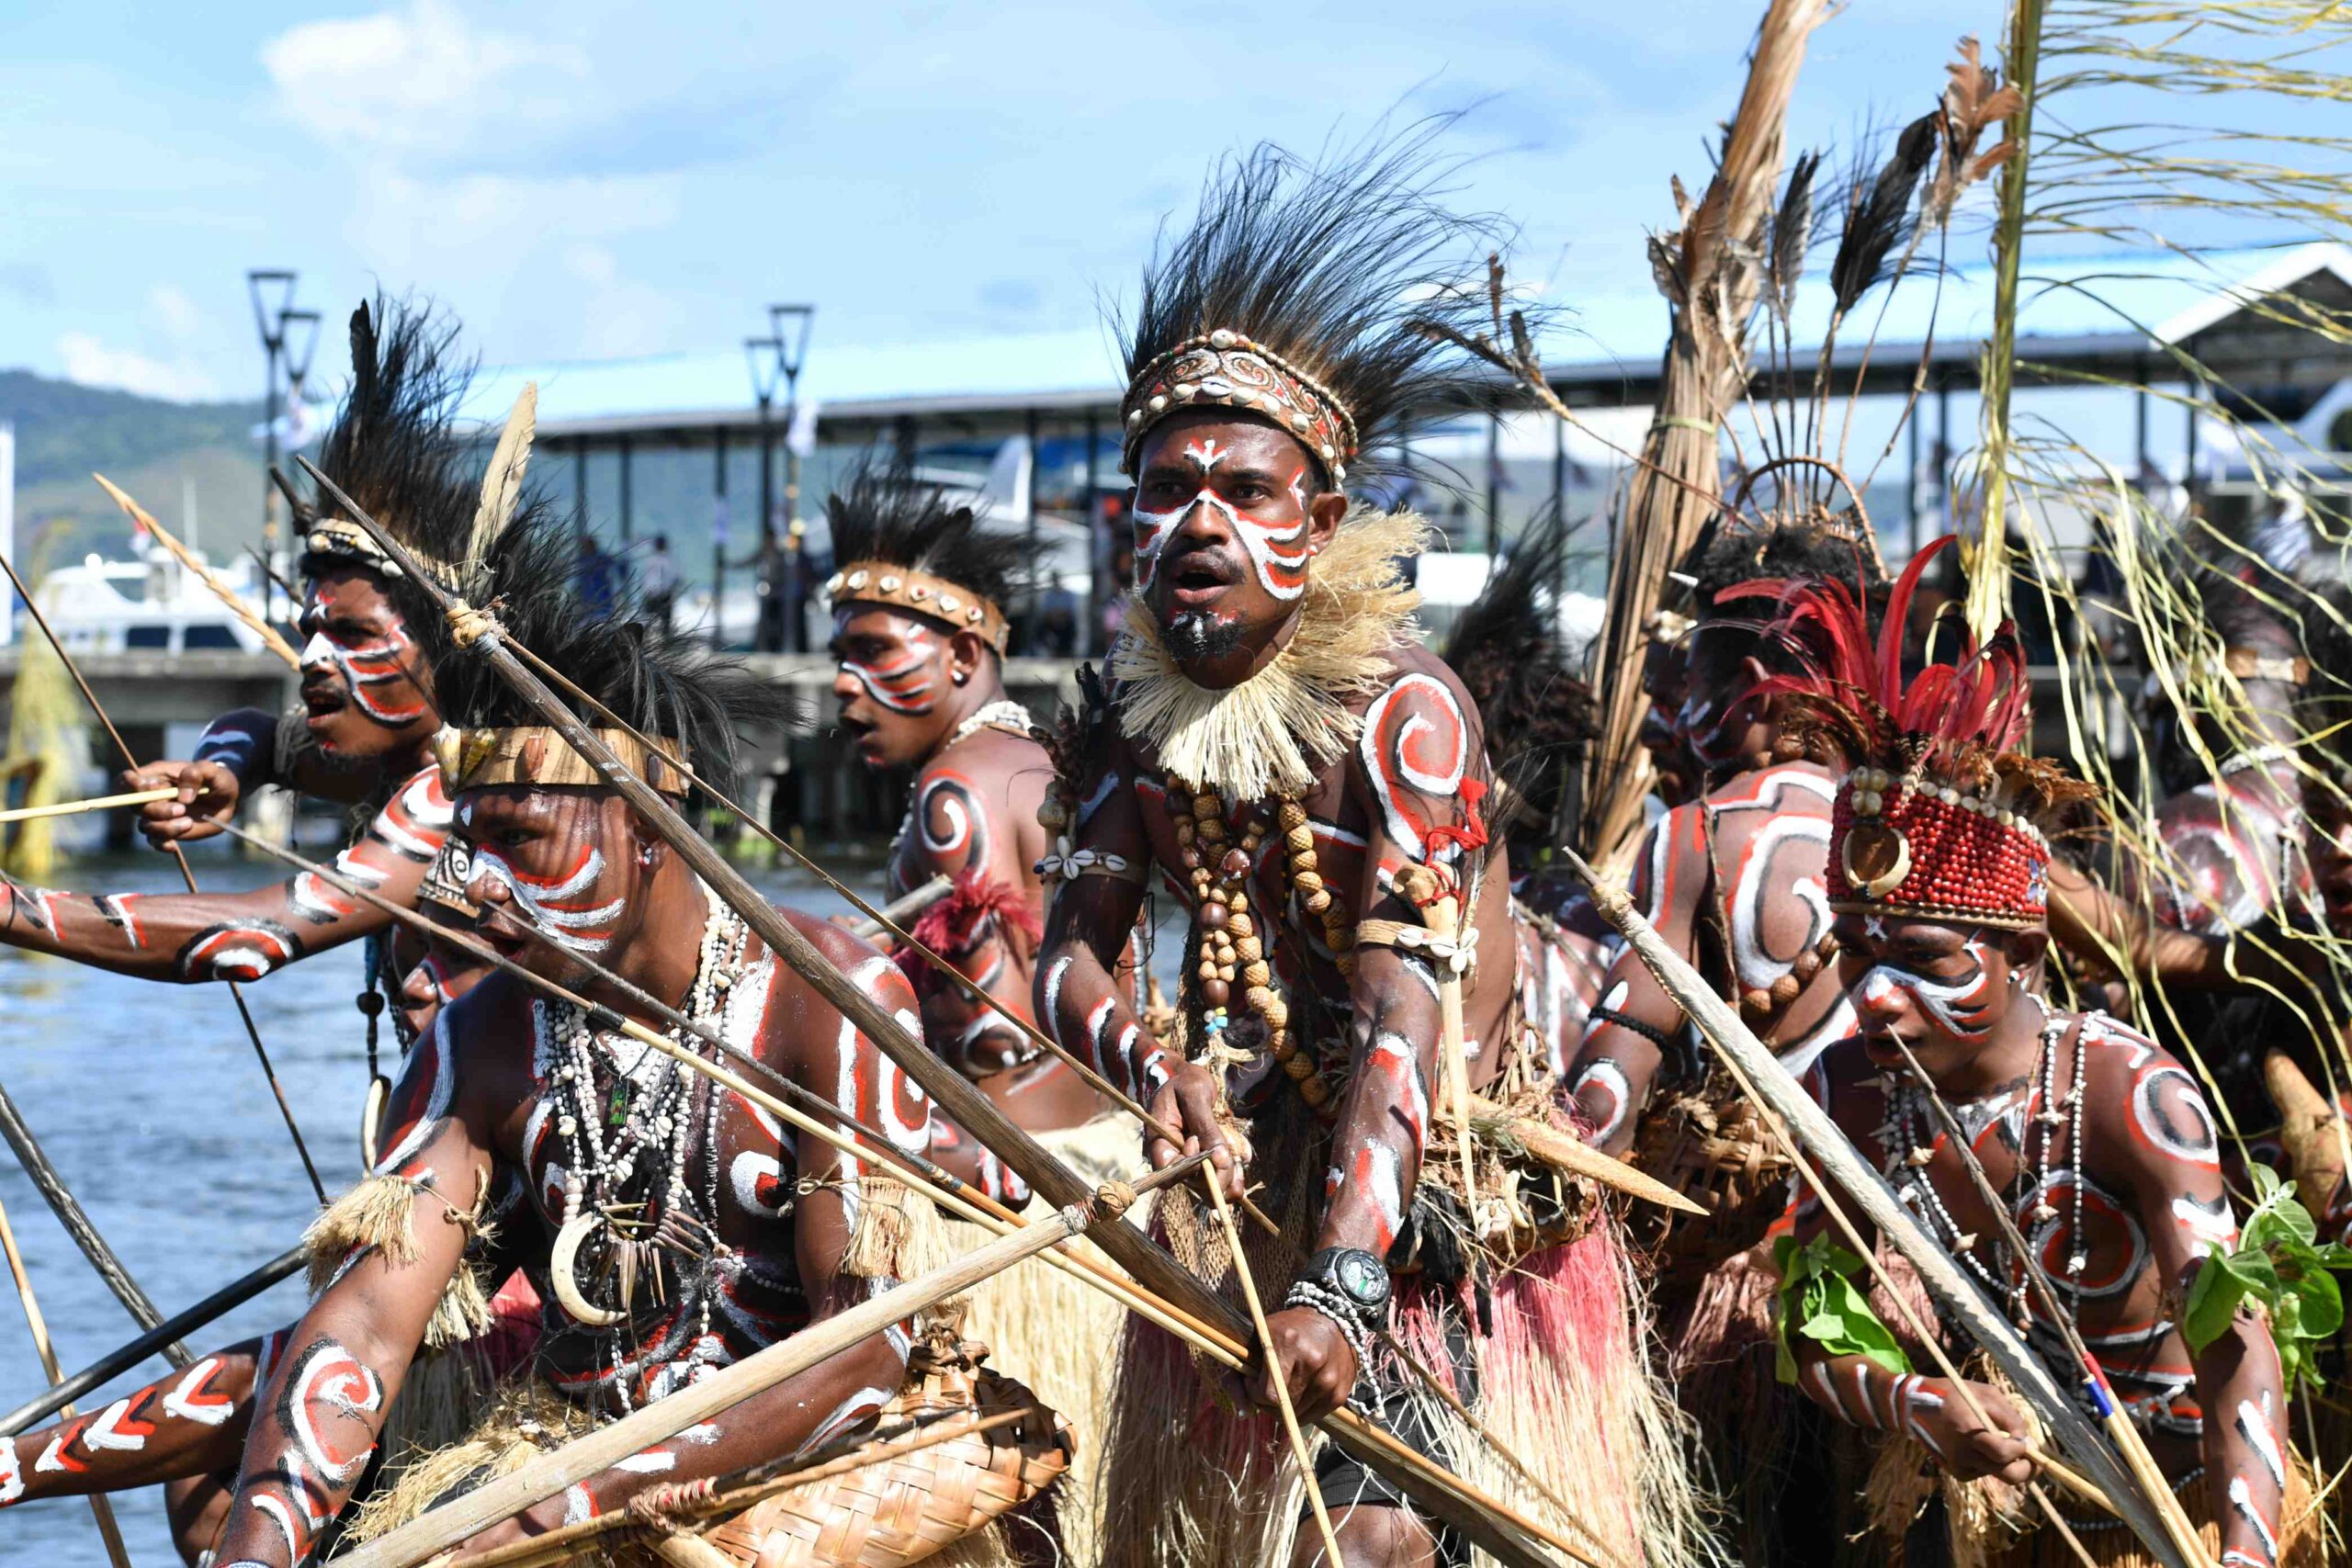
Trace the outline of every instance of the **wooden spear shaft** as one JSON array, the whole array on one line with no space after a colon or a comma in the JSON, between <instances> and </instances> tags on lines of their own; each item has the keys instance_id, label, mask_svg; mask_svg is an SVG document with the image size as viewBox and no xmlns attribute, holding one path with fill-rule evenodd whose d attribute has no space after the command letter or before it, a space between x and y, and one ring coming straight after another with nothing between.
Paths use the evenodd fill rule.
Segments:
<instances>
[{"instance_id":1,"label":"wooden spear shaft","mask_svg":"<svg viewBox=\"0 0 2352 1568\"><path fill-rule=\"evenodd\" d=\"M91 475L126 513L151 535L181 565L198 579L232 615L258 635L265 648L299 674L300 667L300 655L268 623L266 617L239 595L225 581L197 558L187 547L164 529L158 522L124 491L101 474Z\"/></svg>"},{"instance_id":2,"label":"wooden spear shaft","mask_svg":"<svg viewBox=\"0 0 2352 1568\"><path fill-rule=\"evenodd\" d=\"M424 1561L506 1517L720 1413L1045 1249L1083 1233L1093 1217L1107 1230L1119 1224L1108 1215L1091 1216L1091 1198L973 1250L957 1260L810 1325L791 1337L528 1462L512 1473L440 1506L336 1559L340 1568L400 1568ZM1196 1155L1170 1165L1135 1184L1139 1194L1190 1174L1205 1157Z\"/></svg>"},{"instance_id":3,"label":"wooden spear shaft","mask_svg":"<svg viewBox=\"0 0 2352 1568\"><path fill-rule=\"evenodd\" d=\"M2182 1554L2134 1475L2077 1410L2041 1360L1896 1197L1881 1174L1859 1156L1833 1121L1693 969L1659 937L1620 886L1568 851L1570 864L1592 889L1595 907L1625 938L1664 987L1719 1051L1739 1066L1762 1101L1916 1269L1924 1285L1949 1309L2052 1427L2064 1447L2112 1501L2137 1536L2167 1568L2200 1568Z\"/></svg>"},{"instance_id":4,"label":"wooden spear shaft","mask_svg":"<svg viewBox=\"0 0 2352 1568\"><path fill-rule=\"evenodd\" d=\"M859 988L771 905L650 785L627 767L505 645L496 623L442 589L407 550L307 457L297 457L304 470L449 617L460 644L477 649L493 668L711 888L795 971L929 1095L943 1111L996 1154L1046 1201L1065 1210L1089 1202L1092 1190L1083 1179L1006 1115L956 1068L932 1052L872 996ZM1342 1427L1333 1429L1337 1440L1430 1512L1513 1568L1547 1568L1532 1543L1508 1523L1428 1480L1379 1448ZM1241 1338L1248 1320L1133 1226L1104 1222L1088 1233L1102 1249L1156 1294Z\"/></svg>"},{"instance_id":5,"label":"wooden spear shaft","mask_svg":"<svg viewBox=\"0 0 2352 1568\"><path fill-rule=\"evenodd\" d=\"M55 818L118 807L141 806L171 798L178 792L173 786L151 789L38 806L0 810L0 824Z\"/></svg>"},{"instance_id":6,"label":"wooden spear shaft","mask_svg":"<svg viewBox=\"0 0 2352 1568\"><path fill-rule=\"evenodd\" d=\"M0 1249L4 1251L46 1378L52 1388L62 1380L62 1373L4 1207L0 1205ZM92 1494L87 1500L113 1568L130 1568L130 1560L108 1499L102 1494ZM73 1415L71 1404L67 1404L63 1414Z\"/></svg>"}]
</instances>

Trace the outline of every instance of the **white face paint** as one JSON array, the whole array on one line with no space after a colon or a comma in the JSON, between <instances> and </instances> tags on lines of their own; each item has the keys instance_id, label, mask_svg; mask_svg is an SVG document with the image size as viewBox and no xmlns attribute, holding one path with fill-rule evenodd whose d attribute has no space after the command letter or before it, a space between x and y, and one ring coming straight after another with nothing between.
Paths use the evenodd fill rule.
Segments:
<instances>
[{"instance_id":1,"label":"white face paint","mask_svg":"<svg viewBox=\"0 0 2352 1568\"><path fill-rule=\"evenodd\" d=\"M840 667L857 680L867 694L883 706L898 713L917 716L930 712L935 705L935 670L927 667L934 660L939 649L923 629L910 625L904 635L905 648L892 657L873 666L844 659Z\"/></svg>"},{"instance_id":2,"label":"white face paint","mask_svg":"<svg viewBox=\"0 0 2352 1568\"><path fill-rule=\"evenodd\" d=\"M1266 523L1239 512L1204 486L1191 501L1170 512L1153 513L1138 508L1132 513L1137 590L1148 592L1155 581L1159 561L1166 542L1194 507L1206 507L1221 515L1247 553L1261 586L1276 601L1292 602L1303 595L1306 584L1305 567L1310 552L1305 540L1309 521L1303 513L1287 525Z\"/></svg>"},{"instance_id":3,"label":"white face paint","mask_svg":"<svg viewBox=\"0 0 2352 1568\"><path fill-rule=\"evenodd\" d=\"M514 869L495 850L478 849L473 862L476 874L486 874L507 888L538 930L559 947L590 957L606 951L614 940L613 923L627 907L627 898L616 898L602 904L582 905L580 897L594 888L606 868L598 848L583 845L571 867L556 878L535 878Z\"/></svg>"},{"instance_id":4,"label":"white face paint","mask_svg":"<svg viewBox=\"0 0 2352 1568\"><path fill-rule=\"evenodd\" d=\"M1944 1032L1957 1040L1973 1043L1988 1038L1994 1026L1990 1012L1997 990L1979 940L1971 939L1962 950L1973 960L1973 972L1962 978L1945 982L1920 975L1901 965L1883 961L1865 973L1852 988L1856 1001L1865 1007L1887 1007L1905 995Z\"/></svg>"}]
</instances>

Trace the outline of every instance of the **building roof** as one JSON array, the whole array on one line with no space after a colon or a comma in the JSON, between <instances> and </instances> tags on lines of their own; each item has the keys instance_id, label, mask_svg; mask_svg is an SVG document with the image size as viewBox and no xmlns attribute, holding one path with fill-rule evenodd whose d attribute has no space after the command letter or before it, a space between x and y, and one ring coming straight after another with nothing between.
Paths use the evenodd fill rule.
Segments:
<instances>
[{"instance_id":1,"label":"building roof","mask_svg":"<svg viewBox=\"0 0 2352 1568\"><path fill-rule=\"evenodd\" d=\"M2182 341L2228 320L2250 299L2326 275L2352 289L2352 249L2327 243L2282 248L2050 260L2029 268L2021 281L2018 355L2046 361L2129 359ZM1107 329L1096 329L878 345L814 344L801 384L802 397L830 419L888 420L899 416L1108 407L1119 391L1116 347ZM503 367L478 377L469 409L485 419L500 418L526 378L539 382L539 433L552 437L749 424L755 420L748 367L741 351L687 351L641 358ZM1856 365L1875 332L1874 365L1908 371L1933 325L1937 361L1970 362L1991 322L1995 283L1990 264L1952 268L1939 277L1917 270L1894 290L1871 295L1840 330L1837 359ZM1623 389L1654 377L1668 329L1667 306L1654 289L1583 296L1568 302L1568 319L1543 347L1547 376L1565 391ZM1792 329L1800 366L1810 366L1831 310L1823 266L1800 287Z\"/></svg>"}]
</instances>

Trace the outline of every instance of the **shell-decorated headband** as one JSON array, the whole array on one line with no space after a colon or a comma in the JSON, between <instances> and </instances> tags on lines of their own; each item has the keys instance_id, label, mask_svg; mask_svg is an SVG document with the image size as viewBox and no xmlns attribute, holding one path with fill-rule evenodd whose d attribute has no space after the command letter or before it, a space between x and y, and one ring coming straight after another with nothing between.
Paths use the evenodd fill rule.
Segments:
<instances>
[{"instance_id":1,"label":"shell-decorated headband","mask_svg":"<svg viewBox=\"0 0 2352 1568\"><path fill-rule=\"evenodd\" d=\"M1220 329L1184 341L1150 360L1133 378L1121 403L1124 434L1121 472L1132 475L1143 439L1160 420L1192 407L1224 406L1262 413L1303 444L1328 467L1333 484L1341 482L1360 446L1353 415L1326 387L1270 348L1229 330Z\"/></svg>"},{"instance_id":2,"label":"shell-decorated headband","mask_svg":"<svg viewBox=\"0 0 2352 1568\"><path fill-rule=\"evenodd\" d=\"M309 522L303 540L305 549L315 554L359 558L384 576L396 578L403 575L402 570L358 525L342 517L322 516ZM461 581L458 570L411 545L406 547L411 557L445 587L454 588Z\"/></svg>"},{"instance_id":3,"label":"shell-decorated headband","mask_svg":"<svg viewBox=\"0 0 2352 1568\"><path fill-rule=\"evenodd\" d=\"M464 729L446 726L434 737L433 745L448 792L506 785L607 787L607 780L555 729L541 726ZM683 770L686 763L674 741L651 749L628 731L597 728L589 732L616 755L628 769L662 793L683 797L690 787Z\"/></svg>"},{"instance_id":4,"label":"shell-decorated headband","mask_svg":"<svg viewBox=\"0 0 2352 1568\"><path fill-rule=\"evenodd\" d=\"M1009 645L1010 625L999 604L945 579L880 560L865 560L854 563L832 575L825 588L834 604L868 603L908 610L945 621L959 629L974 631L1001 657Z\"/></svg>"}]
</instances>

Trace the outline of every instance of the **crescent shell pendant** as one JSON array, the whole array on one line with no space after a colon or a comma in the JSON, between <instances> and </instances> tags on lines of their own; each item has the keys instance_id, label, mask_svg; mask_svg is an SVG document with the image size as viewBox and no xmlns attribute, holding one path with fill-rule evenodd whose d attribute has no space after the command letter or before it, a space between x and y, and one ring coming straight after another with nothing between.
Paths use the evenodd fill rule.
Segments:
<instances>
[{"instance_id":1,"label":"crescent shell pendant","mask_svg":"<svg viewBox=\"0 0 2352 1568\"><path fill-rule=\"evenodd\" d=\"M579 1289L573 1270L578 1250L594 1231L605 1223L602 1213L580 1213L560 1226L554 1241L549 1259L550 1283L560 1307L576 1321L589 1326L608 1326L622 1321L625 1314L598 1307L588 1302Z\"/></svg>"},{"instance_id":2,"label":"crescent shell pendant","mask_svg":"<svg viewBox=\"0 0 2352 1568\"><path fill-rule=\"evenodd\" d=\"M364 1170L373 1172L379 1158L379 1129L390 1088L389 1079L379 1074L371 1077L365 1100L360 1137Z\"/></svg>"}]
</instances>

